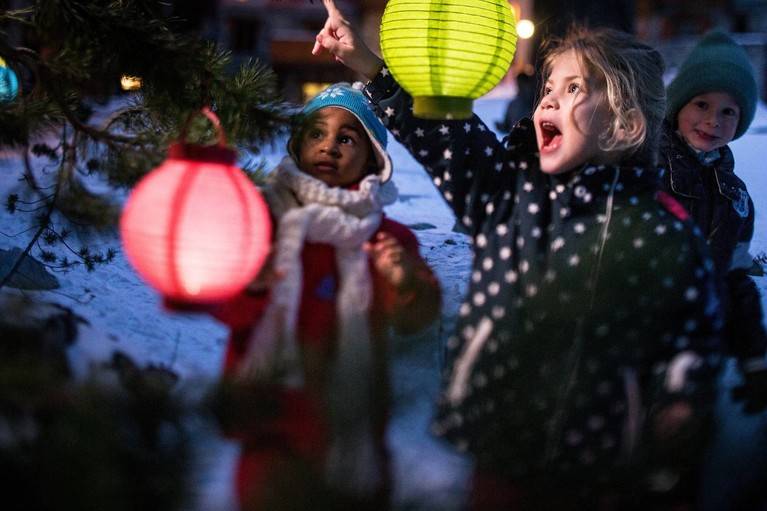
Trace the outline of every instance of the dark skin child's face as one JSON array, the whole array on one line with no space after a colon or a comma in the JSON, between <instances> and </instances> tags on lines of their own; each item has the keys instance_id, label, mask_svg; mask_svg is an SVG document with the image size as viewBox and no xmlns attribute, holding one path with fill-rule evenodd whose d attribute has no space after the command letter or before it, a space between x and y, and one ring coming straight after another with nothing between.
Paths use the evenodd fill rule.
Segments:
<instances>
[{"instance_id":1,"label":"dark skin child's face","mask_svg":"<svg viewBox=\"0 0 767 511\"><path fill-rule=\"evenodd\" d=\"M333 107L326 107L317 111L311 119L312 125L303 133L299 154L300 170L320 180L330 187L346 187L355 183L370 172L372 156L372 148L368 136L360 122L354 115L345 109Z\"/></svg>"}]
</instances>

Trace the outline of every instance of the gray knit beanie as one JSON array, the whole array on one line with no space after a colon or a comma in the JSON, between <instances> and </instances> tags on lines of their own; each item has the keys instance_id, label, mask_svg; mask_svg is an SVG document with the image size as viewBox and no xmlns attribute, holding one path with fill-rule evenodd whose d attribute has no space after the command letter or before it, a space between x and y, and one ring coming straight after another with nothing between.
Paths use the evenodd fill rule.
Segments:
<instances>
[{"instance_id":1,"label":"gray knit beanie","mask_svg":"<svg viewBox=\"0 0 767 511\"><path fill-rule=\"evenodd\" d=\"M757 87L754 71L746 51L731 38L722 32L712 32L705 36L696 46L681 66L677 75L667 88L667 109L666 118L675 128L679 111L695 96L710 92L725 92L730 94L740 107L740 119L733 139L737 139L745 133L753 119L755 114L757 95Z\"/></svg>"}]
</instances>

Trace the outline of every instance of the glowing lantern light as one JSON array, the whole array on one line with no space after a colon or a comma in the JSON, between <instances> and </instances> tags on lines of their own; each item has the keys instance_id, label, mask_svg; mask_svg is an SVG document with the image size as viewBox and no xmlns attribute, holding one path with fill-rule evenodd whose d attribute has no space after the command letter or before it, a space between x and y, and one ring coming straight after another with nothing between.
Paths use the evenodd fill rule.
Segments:
<instances>
[{"instance_id":1,"label":"glowing lantern light","mask_svg":"<svg viewBox=\"0 0 767 511\"><path fill-rule=\"evenodd\" d=\"M517 39L515 17L507 0L388 0L381 25L380 40L384 59L393 76L414 97L414 115L424 118L466 118L471 116L473 100L488 92L504 77L513 58Z\"/></svg>"},{"instance_id":2,"label":"glowing lantern light","mask_svg":"<svg viewBox=\"0 0 767 511\"><path fill-rule=\"evenodd\" d=\"M141 89L142 85L142 79L139 77L127 75L123 75L120 80L122 90L127 91L133 91Z\"/></svg>"},{"instance_id":3,"label":"glowing lantern light","mask_svg":"<svg viewBox=\"0 0 767 511\"><path fill-rule=\"evenodd\" d=\"M139 182L126 203L121 217L120 228L124 249L129 261L146 281L169 299L194 303L209 303L229 298L244 289L256 275L266 259L271 239L271 223L267 206L254 185L240 169L235 166L236 152L225 147L218 119L207 108L202 112L211 119L219 130L219 145L207 147L178 143L170 148L168 159Z\"/></svg>"},{"instance_id":4,"label":"glowing lantern light","mask_svg":"<svg viewBox=\"0 0 767 511\"><path fill-rule=\"evenodd\" d=\"M8 103L14 100L18 96L19 88L19 82L16 73L11 68L7 66L6 62L0 57L0 103Z\"/></svg>"},{"instance_id":5,"label":"glowing lantern light","mask_svg":"<svg viewBox=\"0 0 767 511\"><path fill-rule=\"evenodd\" d=\"M525 19L520 19L517 24L517 32L520 39L529 39L534 35L535 29L534 23L532 21Z\"/></svg>"}]
</instances>

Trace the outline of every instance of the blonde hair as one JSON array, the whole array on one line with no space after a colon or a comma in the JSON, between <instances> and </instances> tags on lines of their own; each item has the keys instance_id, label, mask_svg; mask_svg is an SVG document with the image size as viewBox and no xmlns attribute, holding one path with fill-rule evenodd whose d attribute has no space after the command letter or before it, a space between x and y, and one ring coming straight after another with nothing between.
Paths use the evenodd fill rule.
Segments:
<instances>
[{"instance_id":1,"label":"blonde hair","mask_svg":"<svg viewBox=\"0 0 767 511\"><path fill-rule=\"evenodd\" d=\"M657 160L658 148L666 104L665 90L662 78L664 67L663 59L657 51L639 42L632 35L613 29L588 29L578 26L572 26L564 37L551 39L545 43L542 72L544 81L550 76L553 59L573 49L581 65L604 92L607 105L613 116L613 120L599 139L599 148L604 151L622 153L622 159L631 163L653 166Z\"/></svg>"}]
</instances>

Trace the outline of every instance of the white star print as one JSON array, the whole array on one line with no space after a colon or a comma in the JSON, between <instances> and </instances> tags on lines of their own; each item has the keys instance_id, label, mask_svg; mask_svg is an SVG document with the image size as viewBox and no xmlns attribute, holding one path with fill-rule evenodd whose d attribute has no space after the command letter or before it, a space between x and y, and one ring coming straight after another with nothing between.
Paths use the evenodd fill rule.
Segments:
<instances>
[{"instance_id":1,"label":"white star print","mask_svg":"<svg viewBox=\"0 0 767 511\"><path fill-rule=\"evenodd\" d=\"M389 71L387 67L383 67L380 72L381 75L385 77L389 75Z\"/></svg>"},{"instance_id":2,"label":"white star print","mask_svg":"<svg viewBox=\"0 0 767 511\"><path fill-rule=\"evenodd\" d=\"M417 128L415 131L415 135L420 138L422 138L424 135L424 130L421 128Z\"/></svg>"},{"instance_id":3,"label":"white star print","mask_svg":"<svg viewBox=\"0 0 767 511\"><path fill-rule=\"evenodd\" d=\"M485 150L485 154L489 157L490 155L491 157L493 153L493 149L492 148L488 146Z\"/></svg>"},{"instance_id":4,"label":"white star print","mask_svg":"<svg viewBox=\"0 0 767 511\"><path fill-rule=\"evenodd\" d=\"M452 151L449 149L445 149L443 156L445 160L449 160L452 159Z\"/></svg>"},{"instance_id":5,"label":"white star print","mask_svg":"<svg viewBox=\"0 0 767 511\"><path fill-rule=\"evenodd\" d=\"M467 133L471 131L471 125L469 123L465 123L464 125L464 129Z\"/></svg>"},{"instance_id":6,"label":"white star print","mask_svg":"<svg viewBox=\"0 0 767 511\"><path fill-rule=\"evenodd\" d=\"M387 117L391 117L394 115L395 111L392 107L387 107L384 112Z\"/></svg>"},{"instance_id":7,"label":"white star print","mask_svg":"<svg viewBox=\"0 0 767 511\"><path fill-rule=\"evenodd\" d=\"M443 124L439 129L440 133L444 135L448 135L449 133L449 127Z\"/></svg>"}]
</instances>

